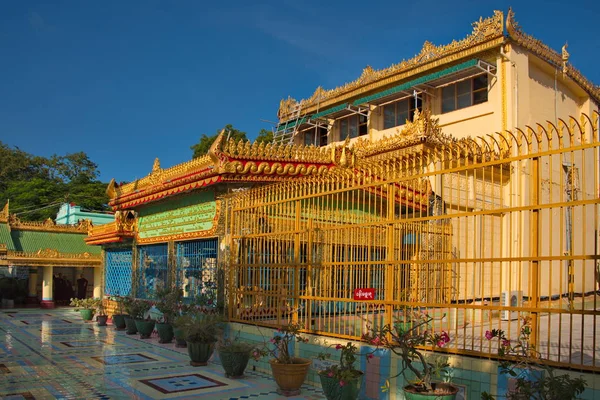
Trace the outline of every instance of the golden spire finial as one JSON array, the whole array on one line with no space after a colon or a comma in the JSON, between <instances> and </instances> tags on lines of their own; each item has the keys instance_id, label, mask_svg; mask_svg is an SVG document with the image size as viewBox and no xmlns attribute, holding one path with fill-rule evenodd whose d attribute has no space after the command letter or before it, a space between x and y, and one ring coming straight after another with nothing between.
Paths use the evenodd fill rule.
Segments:
<instances>
[{"instance_id":1,"label":"golden spire finial","mask_svg":"<svg viewBox=\"0 0 600 400\"><path fill-rule=\"evenodd\" d=\"M565 44L562 48L562 67L563 78L567 71L567 64L570 55L567 50L568 44L568 42L565 42Z\"/></svg>"},{"instance_id":2,"label":"golden spire finial","mask_svg":"<svg viewBox=\"0 0 600 400\"><path fill-rule=\"evenodd\" d=\"M0 220L7 222L9 215L9 202L8 199L1 213L0 214Z\"/></svg>"},{"instance_id":3,"label":"golden spire finial","mask_svg":"<svg viewBox=\"0 0 600 400\"><path fill-rule=\"evenodd\" d=\"M155 158L152 170L152 172L156 172L160 170L161 169L159 157Z\"/></svg>"},{"instance_id":4,"label":"golden spire finial","mask_svg":"<svg viewBox=\"0 0 600 400\"><path fill-rule=\"evenodd\" d=\"M210 147L207 153L214 164L218 164L219 160L217 153L220 153L222 149L222 144L224 140L226 130L222 129L215 140ZM230 138L229 145L228 153L233 153L233 149L232 142L233 138Z\"/></svg>"},{"instance_id":5,"label":"golden spire finial","mask_svg":"<svg viewBox=\"0 0 600 400\"><path fill-rule=\"evenodd\" d=\"M116 197L116 193L115 186L116 188L116 183L114 178L112 178L108 185L106 191L106 195L110 198L108 199L112 199Z\"/></svg>"}]
</instances>

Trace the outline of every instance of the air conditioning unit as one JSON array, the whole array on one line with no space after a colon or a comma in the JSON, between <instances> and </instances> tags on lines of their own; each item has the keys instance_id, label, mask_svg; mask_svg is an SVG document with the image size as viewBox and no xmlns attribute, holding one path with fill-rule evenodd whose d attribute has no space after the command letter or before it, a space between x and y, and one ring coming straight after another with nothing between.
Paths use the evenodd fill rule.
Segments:
<instances>
[{"instance_id":1,"label":"air conditioning unit","mask_svg":"<svg viewBox=\"0 0 600 400\"><path fill-rule=\"evenodd\" d=\"M522 306L523 292L521 291L505 291L501 293L500 304L501 306L520 307ZM516 311L502 310L500 313L501 320L513 320L518 319L519 315L520 314Z\"/></svg>"}]
</instances>

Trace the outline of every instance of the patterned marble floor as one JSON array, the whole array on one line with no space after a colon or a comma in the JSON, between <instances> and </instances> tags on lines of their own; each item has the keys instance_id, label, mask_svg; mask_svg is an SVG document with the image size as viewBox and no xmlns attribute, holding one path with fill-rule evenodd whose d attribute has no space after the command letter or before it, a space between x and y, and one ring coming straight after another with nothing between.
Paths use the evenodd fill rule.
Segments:
<instances>
[{"instance_id":1,"label":"patterned marble floor","mask_svg":"<svg viewBox=\"0 0 600 400\"><path fill-rule=\"evenodd\" d=\"M84 323L71 307L52 310L28 309L0 309L0 399L190 399L194 398L227 399L285 399L276 393L276 386L270 375L248 370L245 378L233 380L226 378L220 364L211 362L207 367L191 367L185 349L176 349L173 344L158 344L156 338L141 341L137 335L128 336L122 331L115 331L112 326L99 327L94 323ZM320 388L304 385L301 396L287 399L325 399Z\"/></svg>"}]
</instances>

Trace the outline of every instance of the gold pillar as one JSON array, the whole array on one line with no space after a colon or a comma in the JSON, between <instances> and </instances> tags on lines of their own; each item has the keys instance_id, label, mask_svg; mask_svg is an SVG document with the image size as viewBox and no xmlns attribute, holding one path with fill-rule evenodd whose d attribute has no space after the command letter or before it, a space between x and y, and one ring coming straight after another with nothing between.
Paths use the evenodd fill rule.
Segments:
<instances>
[{"instance_id":1,"label":"gold pillar","mask_svg":"<svg viewBox=\"0 0 600 400\"><path fill-rule=\"evenodd\" d=\"M98 267L94 267L96 268L93 268L94 273L93 278L94 280L93 285L93 298L102 298L102 268Z\"/></svg>"},{"instance_id":2,"label":"gold pillar","mask_svg":"<svg viewBox=\"0 0 600 400\"><path fill-rule=\"evenodd\" d=\"M44 266L43 269L42 297L42 301L40 303L41 308L54 308L55 304L53 298L53 266Z\"/></svg>"}]
</instances>

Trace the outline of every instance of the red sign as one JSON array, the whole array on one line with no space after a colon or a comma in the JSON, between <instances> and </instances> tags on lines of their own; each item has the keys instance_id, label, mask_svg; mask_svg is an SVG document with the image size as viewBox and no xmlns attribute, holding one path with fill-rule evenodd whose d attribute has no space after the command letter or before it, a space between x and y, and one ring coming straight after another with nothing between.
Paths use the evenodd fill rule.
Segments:
<instances>
[{"instance_id":1,"label":"red sign","mask_svg":"<svg viewBox=\"0 0 600 400\"><path fill-rule=\"evenodd\" d=\"M354 300L374 300L375 298L375 289L373 288L360 288L354 290Z\"/></svg>"}]
</instances>

